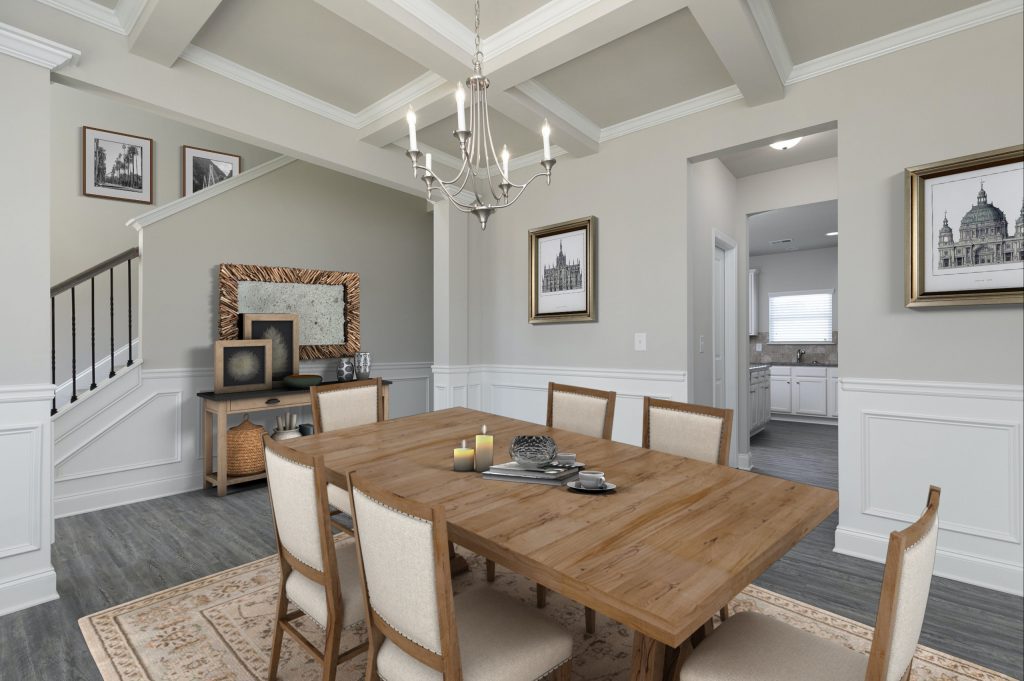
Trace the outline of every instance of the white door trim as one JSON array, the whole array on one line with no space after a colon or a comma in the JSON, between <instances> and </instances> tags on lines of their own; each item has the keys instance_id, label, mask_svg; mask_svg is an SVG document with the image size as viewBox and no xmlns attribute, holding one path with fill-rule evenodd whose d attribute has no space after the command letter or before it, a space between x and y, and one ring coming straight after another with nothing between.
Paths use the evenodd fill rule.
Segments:
<instances>
[{"instance_id":1,"label":"white door trim","mask_svg":"<svg viewBox=\"0 0 1024 681\"><path fill-rule=\"evenodd\" d=\"M732 409L734 413L732 434L730 448L730 465L737 465L737 436L739 420L735 415L739 413L738 395L740 378L739 374L738 343L738 244L734 239L718 230L713 230L711 261L714 268L714 250L721 249L725 255L723 264L725 269L724 314L726 322L725 341L725 391L726 407Z\"/></svg>"}]
</instances>

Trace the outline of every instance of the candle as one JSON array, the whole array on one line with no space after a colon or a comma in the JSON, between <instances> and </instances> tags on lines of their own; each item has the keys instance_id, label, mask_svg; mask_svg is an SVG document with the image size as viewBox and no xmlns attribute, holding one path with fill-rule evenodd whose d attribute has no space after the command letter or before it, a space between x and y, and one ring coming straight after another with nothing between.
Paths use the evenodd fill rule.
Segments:
<instances>
[{"instance_id":1,"label":"candle","mask_svg":"<svg viewBox=\"0 0 1024 681\"><path fill-rule=\"evenodd\" d=\"M461 82L459 82L456 91L457 113L457 131L463 131L466 129L465 114L465 91Z\"/></svg>"},{"instance_id":2,"label":"candle","mask_svg":"<svg viewBox=\"0 0 1024 681\"><path fill-rule=\"evenodd\" d=\"M428 175L432 174L432 154L428 152L425 155L425 164L426 170Z\"/></svg>"},{"instance_id":3,"label":"candle","mask_svg":"<svg viewBox=\"0 0 1024 681\"><path fill-rule=\"evenodd\" d=\"M546 118L542 127L543 147L543 160L551 160L550 139L550 135L551 129Z\"/></svg>"},{"instance_id":4,"label":"candle","mask_svg":"<svg viewBox=\"0 0 1024 681\"><path fill-rule=\"evenodd\" d=\"M408 124L409 136L409 151L418 151L416 132L416 115L412 107L410 107L406 116Z\"/></svg>"},{"instance_id":5,"label":"candle","mask_svg":"<svg viewBox=\"0 0 1024 681\"><path fill-rule=\"evenodd\" d=\"M482 434L477 434L476 440L475 470L479 472L484 472L489 469L493 461L493 436L487 434L487 425L482 426Z\"/></svg>"},{"instance_id":6,"label":"candle","mask_svg":"<svg viewBox=\"0 0 1024 681\"><path fill-rule=\"evenodd\" d=\"M508 149L507 145L504 145L501 153L502 163L504 178L507 180L509 176L509 165L510 153Z\"/></svg>"},{"instance_id":7,"label":"candle","mask_svg":"<svg viewBox=\"0 0 1024 681\"><path fill-rule=\"evenodd\" d=\"M454 458L453 469L456 471L472 471L474 467L474 450L467 447L467 443L463 439L461 448L454 448Z\"/></svg>"}]
</instances>

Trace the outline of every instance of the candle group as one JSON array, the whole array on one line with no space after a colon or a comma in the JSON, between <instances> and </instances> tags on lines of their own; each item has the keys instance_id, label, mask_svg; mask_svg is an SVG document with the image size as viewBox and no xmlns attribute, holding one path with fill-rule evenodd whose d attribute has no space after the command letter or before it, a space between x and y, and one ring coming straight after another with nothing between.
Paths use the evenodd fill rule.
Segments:
<instances>
[{"instance_id":1,"label":"candle group","mask_svg":"<svg viewBox=\"0 0 1024 681\"><path fill-rule=\"evenodd\" d=\"M462 446L454 449L454 458L453 469L460 472L473 471L474 467L474 449L468 448L465 440L462 440Z\"/></svg>"},{"instance_id":2,"label":"candle group","mask_svg":"<svg viewBox=\"0 0 1024 681\"><path fill-rule=\"evenodd\" d=\"M482 428L482 434L477 434L476 439L475 470L478 472L485 472L490 468L493 462L493 436L487 434L487 428L485 424Z\"/></svg>"}]
</instances>

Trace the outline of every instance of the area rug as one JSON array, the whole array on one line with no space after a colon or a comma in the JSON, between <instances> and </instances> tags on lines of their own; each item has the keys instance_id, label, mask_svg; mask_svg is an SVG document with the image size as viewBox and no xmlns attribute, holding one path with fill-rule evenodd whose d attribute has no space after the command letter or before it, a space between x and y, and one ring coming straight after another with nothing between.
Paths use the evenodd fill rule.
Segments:
<instances>
[{"instance_id":1,"label":"area rug","mask_svg":"<svg viewBox=\"0 0 1024 681\"><path fill-rule=\"evenodd\" d=\"M79 623L88 646L105 681L261 681L267 678L279 571L276 555L162 591L80 619ZM616 681L627 678L631 659L632 631L599 615L596 634L585 635L582 607L551 593L545 613L575 633L573 679L580 681ZM761 588L749 586L732 603L733 610L752 610L774 617L824 638L836 640L852 649L868 653L872 628ZM920 645L913 668L913 681L991 681L1011 679L1006 676ZM319 663L289 637L285 635L279 678L283 681L313 681L320 678ZM495 587L527 603L535 603L534 585L526 579L499 569ZM478 556L468 556L471 570L453 580L456 593L484 581L484 563ZM361 655L339 667L338 681L363 681L366 657ZM346 649L365 640L365 630L359 624L344 633L341 646ZM322 631L305 617L296 622L317 644L322 643Z\"/></svg>"}]
</instances>

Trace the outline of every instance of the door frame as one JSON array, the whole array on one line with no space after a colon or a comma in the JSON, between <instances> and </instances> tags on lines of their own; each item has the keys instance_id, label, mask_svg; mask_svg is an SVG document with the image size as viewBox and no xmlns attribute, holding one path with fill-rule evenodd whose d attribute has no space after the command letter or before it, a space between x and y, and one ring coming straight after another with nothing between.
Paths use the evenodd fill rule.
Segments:
<instances>
[{"instance_id":1,"label":"door frame","mask_svg":"<svg viewBox=\"0 0 1024 681\"><path fill-rule=\"evenodd\" d=\"M737 463L737 434L740 421L738 417L740 409L738 398L739 387L738 334L739 323L738 310L738 244L733 238L716 229L713 233L711 256L712 274L714 270L714 253L716 249L723 250L723 260L725 287L723 292L725 328L724 348L725 386L725 407L734 410L733 431L730 443L730 465L735 467ZM715 364L712 356L712 389L715 381ZM716 339L712 335L712 351ZM716 312L712 308L712 320Z\"/></svg>"}]
</instances>

